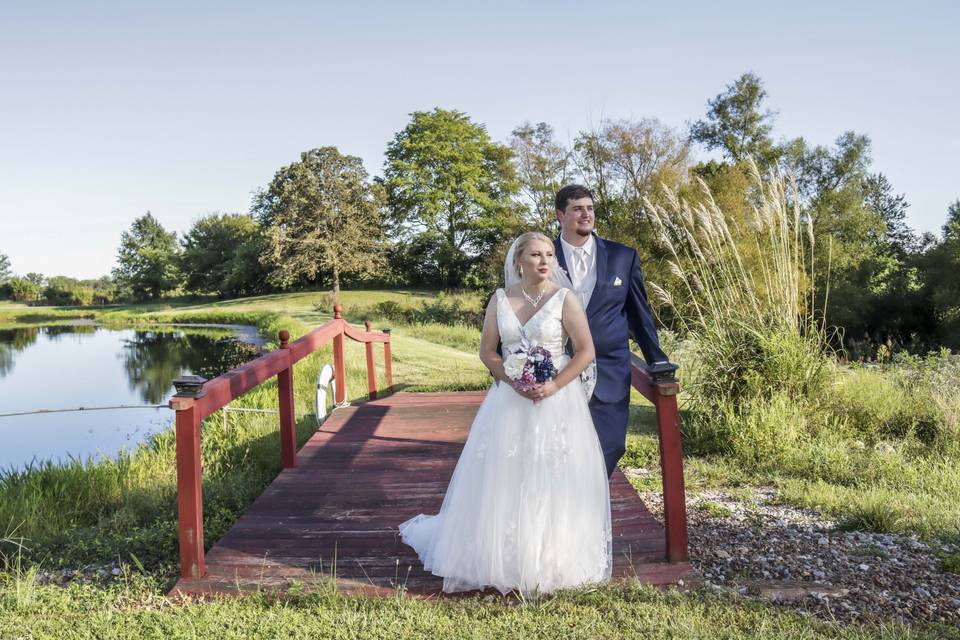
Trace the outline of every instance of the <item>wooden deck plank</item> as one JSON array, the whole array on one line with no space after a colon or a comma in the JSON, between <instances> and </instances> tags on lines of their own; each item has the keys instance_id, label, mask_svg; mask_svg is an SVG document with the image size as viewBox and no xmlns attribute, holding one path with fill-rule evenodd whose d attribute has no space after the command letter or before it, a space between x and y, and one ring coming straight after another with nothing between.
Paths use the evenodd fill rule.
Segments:
<instances>
[{"instance_id":1,"label":"wooden deck plank","mask_svg":"<svg viewBox=\"0 0 960 640\"><path fill-rule=\"evenodd\" d=\"M400 541L397 524L419 513L435 513L439 508L471 423L484 394L470 393L400 393L336 411L298 452L294 469L285 469L206 555L207 573L202 580L179 580L171 593L195 594L241 594L265 589L282 591L294 583L318 587L334 580L340 591L386 596L400 589L425 597L437 596L443 580L424 571L413 550ZM665 530L647 509L625 477L618 470L610 482L615 578L633 577L654 585L671 584L690 575L689 563L665 563Z\"/></svg>"}]
</instances>

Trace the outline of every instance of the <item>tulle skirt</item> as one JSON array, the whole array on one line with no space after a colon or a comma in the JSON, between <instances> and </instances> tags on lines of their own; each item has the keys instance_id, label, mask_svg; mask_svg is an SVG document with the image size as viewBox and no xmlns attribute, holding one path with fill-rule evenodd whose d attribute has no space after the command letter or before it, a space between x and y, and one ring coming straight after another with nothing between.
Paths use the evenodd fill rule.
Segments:
<instances>
[{"instance_id":1,"label":"tulle skirt","mask_svg":"<svg viewBox=\"0 0 960 640\"><path fill-rule=\"evenodd\" d=\"M419 515L399 525L402 540L415 549L426 570L443 578L444 593L493 587L505 594L515 589L523 594L548 593L558 589L604 582L611 577L612 556L609 490L603 456L579 378L575 379L552 396L535 404L504 383L494 384L480 406L446 492L439 514Z\"/></svg>"}]
</instances>

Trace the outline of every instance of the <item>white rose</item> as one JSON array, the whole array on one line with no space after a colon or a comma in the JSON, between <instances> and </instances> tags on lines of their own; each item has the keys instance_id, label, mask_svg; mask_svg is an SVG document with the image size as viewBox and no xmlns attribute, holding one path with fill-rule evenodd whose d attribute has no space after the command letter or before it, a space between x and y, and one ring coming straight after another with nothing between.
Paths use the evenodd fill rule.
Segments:
<instances>
[{"instance_id":1,"label":"white rose","mask_svg":"<svg viewBox=\"0 0 960 640\"><path fill-rule=\"evenodd\" d=\"M510 354L504 361L504 370L507 376L513 379L519 379L522 375L526 359L521 354Z\"/></svg>"}]
</instances>

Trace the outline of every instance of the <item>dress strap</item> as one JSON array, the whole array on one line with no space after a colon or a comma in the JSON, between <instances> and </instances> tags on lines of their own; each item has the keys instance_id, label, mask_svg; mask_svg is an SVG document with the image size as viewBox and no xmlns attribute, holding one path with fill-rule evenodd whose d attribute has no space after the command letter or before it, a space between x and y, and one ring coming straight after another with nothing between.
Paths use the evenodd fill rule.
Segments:
<instances>
[{"instance_id":1,"label":"dress strap","mask_svg":"<svg viewBox=\"0 0 960 640\"><path fill-rule=\"evenodd\" d=\"M549 302L553 303L554 302L553 298L559 298L558 302L562 311L562 306L564 298L569 291L569 289L565 287L561 287L559 291L556 292Z\"/></svg>"},{"instance_id":2,"label":"dress strap","mask_svg":"<svg viewBox=\"0 0 960 640\"><path fill-rule=\"evenodd\" d=\"M550 312L556 319L562 323L563 317L563 303L565 297L570 290L563 286L554 296L554 298L560 298L556 302L555 308ZM552 297L550 303L552 304L555 302ZM566 334L564 330L563 335L566 340Z\"/></svg>"}]
</instances>

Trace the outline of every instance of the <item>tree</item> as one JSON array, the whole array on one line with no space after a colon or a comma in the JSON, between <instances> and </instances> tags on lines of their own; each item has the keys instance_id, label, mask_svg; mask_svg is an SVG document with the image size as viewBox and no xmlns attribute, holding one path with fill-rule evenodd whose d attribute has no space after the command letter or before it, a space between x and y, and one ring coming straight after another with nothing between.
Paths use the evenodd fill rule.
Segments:
<instances>
[{"instance_id":1,"label":"tree","mask_svg":"<svg viewBox=\"0 0 960 640\"><path fill-rule=\"evenodd\" d=\"M39 288L43 288L45 286L46 278L43 274L34 272L28 272L24 277Z\"/></svg>"},{"instance_id":2,"label":"tree","mask_svg":"<svg viewBox=\"0 0 960 640\"><path fill-rule=\"evenodd\" d=\"M38 300L42 291L41 287L37 284L25 277L14 276L10 278L7 284L11 292L11 296L14 300L24 302L32 302Z\"/></svg>"},{"instance_id":3,"label":"tree","mask_svg":"<svg viewBox=\"0 0 960 640\"><path fill-rule=\"evenodd\" d=\"M662 186L677 191L688 177L690 145L681 135L653 117L639 120L604 120L596 130L579 133L574 143L573 161L584 184L589 185L593 193L598 230L602 235L636 248L640 256L645 277L663 285L670 279L664 247L656 241L656 230L652 228L644 200L659 202L663 195Z\"/></svg>"},{"instance_id":4,"label":"tree","mask_svg":"<svg viewBox=\"0 0 960 640\"><path fill-rule=\"evenodd\" d=\"M910 283L903 258L890 244L887 216L895 223L906 202L898 202L889 184L870 174L870 140L868 136L849 131L839 135L832 148L821 145L811 147L800 137L785 145L781 165L796 177L803 211L813 219L815 232L814 257L817 280L830 285L818 287L820 305L826 305L827 321L844 329L844 339L847 347L859 342L869 346L880 340L885 341L898 331L895 320L889 317L885 322L880 310Z\"/></svg>"},{"instance_id":5,"label":"tree","mask_svg":"<svg viewBox=\"0 0 960 640\"><path fill-rule=\"evenodd\" d=\"M197 219L181 241L182 247L180 266L188 290L229 296L246 295L263 291L268 270L259 262L259 255L263 250L261 233L257 223L251 215L212 213Z\"/></svg>"},{"instance_id":6,"label":"tree","mask_svg":"<svg viewBox=\"0 0 960 640\"><path fill-rule=\"evenodd\" d=\"M947 220L942 228L942 233L944 240L960 240L960 199L957 199L948 206L947 215Z\"/></svg>"},{"instance_id":7,"label":"tree","mask_svg":"<svg viewBox=\"0 0 960 640\"><path fill-rule=\"evenodd\" d=\"M925 297L932 307L932 313L936 319L939 344L955 349L960 348L960 278L956 277L960 269L960 199L948 205L947 219L942 228L942 238L925 252L920 260Z\"/></svg>"},{"instance_id":8,"label":"tree","mask_svg":"<svg viewBox=\"0 0 960 640\"><path fill-rule=\"evenodd\" d=\"M391 227L395 241L411 244L415 238L426 235L431 241L425 260L436 260L441 276L440 284L450 287L464 286L470 277L485 280L489 265L507 238L519 230L521 221L511 201L518 188L509 148L492 142L483 126L472 122L467 115L459 111L436 108L431 112L414 112L408 125L394 137L387 147L383 183L387 190Z\"/></svg>"},{"instance_id":9,"label":"tree","mask_svg":"<svg viewBox=\"0 0 960 640\"><path fill-rule=\"evenodd\" d=\"M312 282L322 275L330 277L334 294L339 294L342 276L349 274L362 277L375 275L385 262L382 240L381 217L382 196L379 189L370 183L360 158L341 154L335 147L324 147L302 152L300 160L280 169L267 189L256 196L254 208L265 231L266 239L262 261L271 268L270 277L274 284L286 288L301 278Z\"/></svg>"},{"instance_id":10,"label":"tree","mask_svg":"<svg viewBox=\"0 0 960 640\"><path fill-rule=\"evenodd\" d=\"M114 279L119 288L138 300L157 299L164 293L175 289L179 284L179 273L177 267L179 252L175 232L168 232L149 211L134 221L129 230L122 233L117 256L117 265L113 271Z\"/></svg>"},{"instance_id":11,"label":"tree","mask_svg":"<svg viewBox=\"0 0 960 640\"><path fill-rule=\"evenodd\" d=\"M81 281L81 283L91 287L93 291L93 304L103 305L114 302L118 295L117 286L111 277L108 275L95 279Z\"/></svg>"},{"instance_id":12,"label":"tree","mask_svg":"<svg viewBox=\"0 0 960 640\"><path fill-rule=\"evenodd\" d=\"M90 305L94 298L94 288L75 279L65 276L53 276L48 279L43 295L47 303L57 305L76 305L83 306Z\"/></svg>"},{"instance_id":13,"label":"tree","mask_svg":"<svg viewBox=\"0 0 960 640\"><path fill-rule=\"evenodd\" d=\"M894 253L901 258L907 254L916 250L919 242L913 231L905 222L906 214L909 205L904 194L896 195L888 178L881 173L867 175L863 180L862 188L864 195L864 205L879 216L885 224L885 242Z\"/></svg>"},{"instance_id":14,"label":"tree","mask_svg":"<svg viewBox=\"0 0 960 640\"><path fill-rule=\"evenodd\" d=\"M570 181L571 165L571 152L555 141L553 128L546 123L541 122L535 125L526 122L513 130L510 140L520 189L527 214L528 223L534 228L546 231L556 231L555 202L555 193Z\"/></svg>"},{"instance_id":15,"label":"tree","mask_svg":"<svg viewBox=\"0 0 960 640\"><path fill-rule=\"evenodd\" d=\"M654 118L645 118L638 121L618 120L604 120L596 131L581 132L575 143L574 160L586 183L596 187L595 200L598 222L606 235L635 245L637 238L650 232L643 207L643 198L657 199L662 186L676 190L686 177L689 165L689 144L670 128Z\"/></svg>"},{"instance_id":16,"label":"tree","mask_svg":"<svg viewBox=\"0 0 960 640\"><path fill-rule=\"evenodd\" d=\"M776 161L778 153L770 136L775 113L769 110L761 110L762 104L767 95L760 78L749 72L742 75L722 93L708 102L709 110L705 120L698 121L692 125L690 133L693 140L703 144L709 149L721 148L730 160L738 164L751 155L760 167L764 168Z\"/></svg>"},{"instance_id":17,"label":"tree","mask_svg":"<svg viewBox=\"0 0 960 640\"><path fill-rule=\"evenodd\" d=\"M12 275L10 261L7 255L0 253L0 286L6 284Z\"/></svg>"}]
</instances>

